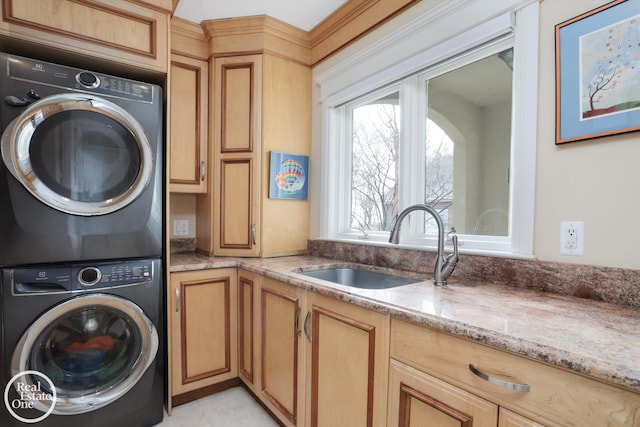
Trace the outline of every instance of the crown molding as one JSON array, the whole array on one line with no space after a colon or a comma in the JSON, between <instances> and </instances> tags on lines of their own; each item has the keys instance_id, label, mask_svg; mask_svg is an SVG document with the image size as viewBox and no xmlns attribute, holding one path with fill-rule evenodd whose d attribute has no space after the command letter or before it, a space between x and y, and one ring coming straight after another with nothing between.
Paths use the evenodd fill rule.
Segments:
<instances>
[{"instance_id":1,"label":"crown molding","mask_svg":"<svg viewBox=\"0 0 640 427\"><path fill-rule=\"evenodd\" d=\"M310 37L312 53L311 58L312 65L317 64L339 50L347 46L419 2L419 0L350 0L310 31Z\"/></svg>"},{"instance_id":2,"label":"crown molding","mask_svg":"<svg viewBox=\"0 0 640 427\"><path fill-rule=\"evenodd\" d=\"M308 32L265 15L249 17L203 21L202 26L209 41L209 53L215 57L244 54L259 53L267 53L307 65L311 65L311 50Z\"/></svg>"}]
</instances>

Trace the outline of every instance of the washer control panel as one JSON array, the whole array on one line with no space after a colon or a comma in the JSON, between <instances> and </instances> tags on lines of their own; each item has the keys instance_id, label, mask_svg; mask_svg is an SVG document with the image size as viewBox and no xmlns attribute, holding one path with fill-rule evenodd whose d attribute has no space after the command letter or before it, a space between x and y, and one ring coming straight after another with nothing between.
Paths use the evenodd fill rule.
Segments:
<instances>
[{"instance_id":1,"label":"washer control panel","mask_svg":"<svg viewBox=\"0 0 640 427\"><path fill-rule=\"evenodd\" d=\"M100 289L148 283L153 280L155 272L154 270L157 260L131 260L127 261L75 264L63 266L55 265L34 266L17 268L5 270L3 274L9 274L12 285L12 290L15 295L70 292L93 289Z\"/></svg>"}]
</instances>

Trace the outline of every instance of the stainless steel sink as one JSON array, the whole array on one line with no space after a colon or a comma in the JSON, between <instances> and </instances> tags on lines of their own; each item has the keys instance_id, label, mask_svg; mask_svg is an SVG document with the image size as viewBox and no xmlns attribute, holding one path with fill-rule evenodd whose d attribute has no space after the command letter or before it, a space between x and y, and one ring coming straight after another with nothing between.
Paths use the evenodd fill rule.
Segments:
<instances>
[{"instance_id":1,"label":"stainless steel sink","mask_svg":"<svg viewBox=\"0 0 640 427\"><path fill-rule=\"evenodd\" d=\"M330 268L299 272L299 274L343 285L365 289L385 289L420 282L420 279L411 278L357 268L348 267L342 268Z\"/></svg>"}]
</instances>

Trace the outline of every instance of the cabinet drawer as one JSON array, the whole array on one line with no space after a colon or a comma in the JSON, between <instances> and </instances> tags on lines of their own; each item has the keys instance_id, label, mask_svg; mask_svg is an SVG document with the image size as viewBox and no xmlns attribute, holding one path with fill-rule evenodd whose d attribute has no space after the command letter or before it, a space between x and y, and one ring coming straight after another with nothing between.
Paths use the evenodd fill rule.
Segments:
<instances>
[{"instance_id":1,"label":"cabinet drawer","mask_svg":"<svg viewBox=\"0 0 640 427\"><path fill-rule=\"evenodd\" d=\"M542 423L580 426L597 425L635 426L640 425L640 395L538 362L499 350L471 341L393 318L391 332L391 357L448 382ZM507 382L529 386L529 391L519 391L491 383L472 372L470 364L484 374Z\"/></svg>"}]
</instances>

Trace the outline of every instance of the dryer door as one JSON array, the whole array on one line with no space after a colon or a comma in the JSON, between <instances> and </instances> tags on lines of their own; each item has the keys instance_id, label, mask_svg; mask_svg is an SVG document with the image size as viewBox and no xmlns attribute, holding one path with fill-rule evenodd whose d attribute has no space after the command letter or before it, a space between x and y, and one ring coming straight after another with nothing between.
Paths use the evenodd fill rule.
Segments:
<instances>
[{"instance_id":1,"label":"dryer door","mask_svg":"<svg viewBox=\"0 0 640 427\"><path fill-rule=\"evenodd\" d=\"M75 93L49 96L34 103L8 125L2 135L2 158L8 170L32 195L50 207L69 214L87 216L108 214L124 207L136 199L151 181L154 168L153 151L143 128L130 114L116 104L96 96Z\"/></svg>"},{"instance_id":2,"label":"dryer door","mask_svg":"<svg viewBox=\"0 0 640 427\"><path fill-rule=\"evenodd\" d=\"M69 300L52 308L36 320L21 338L13 354L11 368L13 376L28 371L38 371L47 376L55 386L56 399L53 414L72 415L91 411L109 404L122 396L136 384L153 361L158 350L158 337L156 329L150 320L138 306L123 298L104 294L87 294ZM51 387L41 381L35 386L38 377L26 374L19 377L14 386L18 390L30 390ZM50 409L52 402L44 400L36 402L36 408L44 412ZM41 390L53 396L55 390Z\"/></svg>"}]
</instances>

